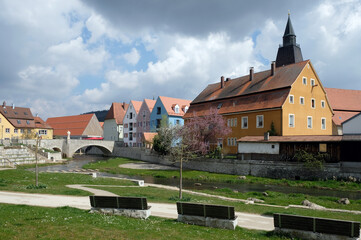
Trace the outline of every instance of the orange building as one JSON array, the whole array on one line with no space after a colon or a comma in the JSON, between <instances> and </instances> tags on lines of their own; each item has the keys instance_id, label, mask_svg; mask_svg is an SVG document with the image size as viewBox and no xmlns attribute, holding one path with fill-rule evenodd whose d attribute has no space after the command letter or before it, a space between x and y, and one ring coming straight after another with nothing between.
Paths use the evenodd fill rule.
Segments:
<instances>
[{"instance_id":1,"label":"orange building","mask_svg":"<svg viewBox=\"0 0 361 240\"><path fill-rule=\"evenodd\" d=\"M274 134L281 136L304 135L332 135L332 120L333 112L327 98L325 90L310 60L303 60L301 50L296 41L296 37L289 17L283 39L283 44L279 48L276 61L272 62L270 70L254 73L253 67L250 70L250 74L242 77L232 79L221 77L221 82L208 85L192 102L189 109L184 118L191 118L195 112L199 116L208 114L210 108L216 108L226 119L227 124L232 130L232 134L218 141L222 144L224 153L237 153L237 139L246 136L263 136L265 132L270 131Z\"/></svg>"}]
</instances>

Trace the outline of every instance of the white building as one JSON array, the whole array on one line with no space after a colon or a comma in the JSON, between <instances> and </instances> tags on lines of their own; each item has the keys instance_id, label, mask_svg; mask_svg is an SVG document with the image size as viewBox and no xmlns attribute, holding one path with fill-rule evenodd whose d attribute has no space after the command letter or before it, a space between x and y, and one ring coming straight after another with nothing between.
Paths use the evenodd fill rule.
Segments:
<instances>
[{"instance_id":1,"label":"white building","mask_svg":"<svg viewBox=\"0 0 361 240\"><path fill-rule=\"evenodd\" d=\"M132 147L136 147L137 145L137 134L136 136L137 130L137 125L136 127L137 121L137 116L143 102L139 101L135 101L131 100L123 120L124 128L124 142L126 146Z\"/></svg>"},{"instance_id":2,"label":"white building","mask_svg":"<svg viewBox=\"0 0 361 240\"><path fill-rule=\"evenodd\" d=\"M351 134L361 134L361 113L358 113L358 114L350 118L344 122L342 124L343 133L344 135Z\"/></svg>"},{"instance_id":3,"label":"white building","mask_svg":"<svg viewBox=\"0 0 361 240\"><path fill-rule=\"evenodd\" d=\"M104 140L117 141L122 141L124 133L123 132L123 120L125 115L128 108L128 104L124 103L118 103L114 102L108 112L105 119L103 127L104 135Z\"/></svg>"}]
</instances>

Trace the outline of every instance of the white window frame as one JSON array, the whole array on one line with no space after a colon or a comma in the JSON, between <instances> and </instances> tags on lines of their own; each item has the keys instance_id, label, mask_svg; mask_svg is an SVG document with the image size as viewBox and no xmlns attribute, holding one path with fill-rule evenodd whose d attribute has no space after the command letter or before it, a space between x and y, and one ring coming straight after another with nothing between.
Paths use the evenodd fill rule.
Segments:
<instances>
[{"instance_id":1,"label":"white window frame","mask_svg":"<svg viewBox=\"0 0 361 240\"><path fill-rule=\"evenodd\" d=\"M179 106L177 104L174 108L174 112L177 113L179 113Z\"/></svg>"},{"instance_id":2,"label":"white window frame","mask_svg":"<svg viewBox=\"0 0 361 240\"><path fill-rule=\"evenodd\" d=\"M295 126L295 114L289 114L288 123L289 128L294 128ZM291 115L293 118L293 123L291 126Z\"/></svg>"},{"instance_id":3,"label":"white window frame","mask_svg":"<svg viewBox=\"0 0 361 240\"><path fill-rule=\"evenodd\" d=\"M234 122L234 127L237 127L237 118L234 118L233 124Z\"/></svg>"},{"instance_id":4,"label":"white window frame","mask_svg":"<svg viewBox=\"0 0 361 240\"><path fill-rule=\"evenodd\" d=\"M248 116L244 117L242 117L242 122L241 125L242 123L241 128L244 129L248 129ZM244 120L246 120L247 125L245 128L244 125Z\"/></svg>"},{"instance_id":5,"label":"white window frame","mask_svg":"<svg viewBox=\"0 0 361 240\"><path fill-rule=\"evenodd\" d=\"M18 129L14 129L14 133L18 134L16 133L18 133Z\"/></svg>"},{"instance_id":6,"label":"white window frame","mask_svg":"<svg viewBox=\"0 0 361 240\"><path fill-rule=\"evenodd\" d=\"M227 138L227 145L230 146L231 146L230 143L230 138Z\"/></svg>"},{"instance_id":7,"label":"white window frame","mask_svg":"<svg viewBox=\"0 0 361 240\"><path fill-rule=\"evenodd\" d=\"M315 86L315 79L312 79L311 77L310 82L310 83L312 87Z\"/></svg>"},{"instance_id":8,"label":"white window frame","mask_svg":"<svg viewBox=\"0 0 361 240\"><path fill-rule=\"evenodd\" d=\"M257 115L256 118L256 128L264 128L264 115ZM260 116L262 119L262 124L260 127L259 121L260 123L259 118Z\"/></svg>"},{"instance_id":9,"label":"white window frame","mask_svg":"<svg viewBox=\"0 0 361 240\"><path fill-rule=\"evenodd\" d=\"M307 85L307 77L303 77L302 80L303 85Z\"/></svg>"},{"instance_id":10,"label":"white window frame","mask_svg":"<svg viewBox=\"0 0 361 240\"><path fill-rule=\"evenodd\" d=\"M229 121L232 119L227 119L227 126L230 127L231 126L231 122Z\"/></svg>"},{"instance_id":11,"label":"white window frame","mask_svg":"<svg viewBox=\"0 0 361 240\"><path fill-rule=\"evenodd\" d=\"M311 116L307 116L307 127L308 129L312 129L313 127L313 117ZM309 119L311 119L311 126L309 126Z\"/></svg>"},{"instance_id":12,"label":"white window frame","mask_svg":"<svg viewBox=\"0 0 361 240\"><path fill-rule=\"evenodd\" d=\"M294 95L289 95L289 102L290 104L294 104Z\"/></svg>"},{"instance_id":13,"label":"white window frame","mask_svg":"<svg viewBox=\"0 0 361 240\"><path fill-rule=\"evenodd\" d=\"M10 133L10 128L5 128L5 133Z\"/></svg>"},{"instance_id":14,"label":"white window frame","mask_svg":"<svg viewBox=\"0 0 361 240\"><path fill-rule=\"evenodd\" d=\"M316 108L316 100L313 98L311 98L311 108L314 109ZM314 104L312 104L313 101ZM315 106L312 106L313 105Z\"/></svg>"},{"instance_id":15,"label":"white window frame","mask_svg":"<svg viewBox=\"0 0 361 240\"><path fill-rule=\"evenodd\" d=\"M321 119L321 130L326 130L326 119L327 118L323 117ZM324 121L324 126L322 122Z\"/></svg>"},{"instance_id":16,"label":"white window frame","mask_svg":"<svg viewBox=\"0 0 361 240\"><path fill-rule=\"evenodd\" d=\"M325 108L325 101L323 100L321 100L321 107L324 108Z\"/></svg>"},{"instance_id":17,"label":"white window frame","mask_svg":"<svg viewBox=\"0 0 361 240\"><path fill-rule=\"evenodd\" d=\"M187 112L189 107L187 106L185 106L184 110L185 114Z\"/></svg>"},{"instance_id":18,"label":"white window frame","mask_svg":"<svg viewBox=\"0 0 361 240\"><path fill-rule=\"evenodd\" d=\"M300 99L300 104L303 105L305 104L305 99L304 101L305 98L301 96ZM301 102L301 100L302 100L302 101Z\"/></svg>"},{"instance_id":19,"label":"white window frame","mask_svg":"<svg viewBox=\"0 0 361 240\"><path fill-rule=\"evenodd\" d=\"M47 130L42 129L38 131L39 135L47 135Z\"/></svg>"}]
</instances>

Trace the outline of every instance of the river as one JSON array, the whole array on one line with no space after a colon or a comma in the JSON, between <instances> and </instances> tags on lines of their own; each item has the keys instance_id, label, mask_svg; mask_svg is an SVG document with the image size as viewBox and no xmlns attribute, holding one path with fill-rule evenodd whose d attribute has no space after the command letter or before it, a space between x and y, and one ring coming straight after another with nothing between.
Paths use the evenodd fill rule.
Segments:
<instances>
[{"instance_id":1,"label":"river","mask_svg":"<svg viewBox=\"0 0 361 240\"><path fill-rule=\"evenodd\" d=\"M290 193L298 193L316 196L329 196L341 198L357 199L361 199L361 191L356 192L348 191L343 191L320 189L294 187L275 185L256 184L244 183L217 183L202 181L196 181L202 185L196 186L194 180L189 180L183 179L183 187L186 189L193 190L222 188L226 188L240 192L260 192L271 191L289 194ZM99 161L106 160L109 158L93 155L76 155L73 160L69 161L67 164L39 167L39 171L48 171L52 172L57 171L80 171L85 164ZM136 176L129 176L125 175L100 172L98 175L133 179L143 180L147 183L152 183L173 186L179 186L179 179L156 178L149 176L144 177Z\"/></svg>"}]
</instances>

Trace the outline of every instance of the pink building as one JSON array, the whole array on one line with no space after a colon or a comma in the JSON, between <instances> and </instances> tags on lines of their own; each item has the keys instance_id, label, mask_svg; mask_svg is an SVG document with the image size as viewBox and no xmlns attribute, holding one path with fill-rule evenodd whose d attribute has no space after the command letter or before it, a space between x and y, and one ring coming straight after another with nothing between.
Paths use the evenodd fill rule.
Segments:
<instances>
[{"instance_id":1,"label":"pink building","mask_svg":"<svg viewBox=\"0 0 361 240\"><path fill-rule=\"evenodd\" d=\"M144 100L142 104L138 113L136 121L137 121L137 139L136 137L137 146L140 147L145 146L143 135L144 132L150 132L150 115L153 109L156 102L155 100L145 99Z\"/></svg>"}]
</instances>

